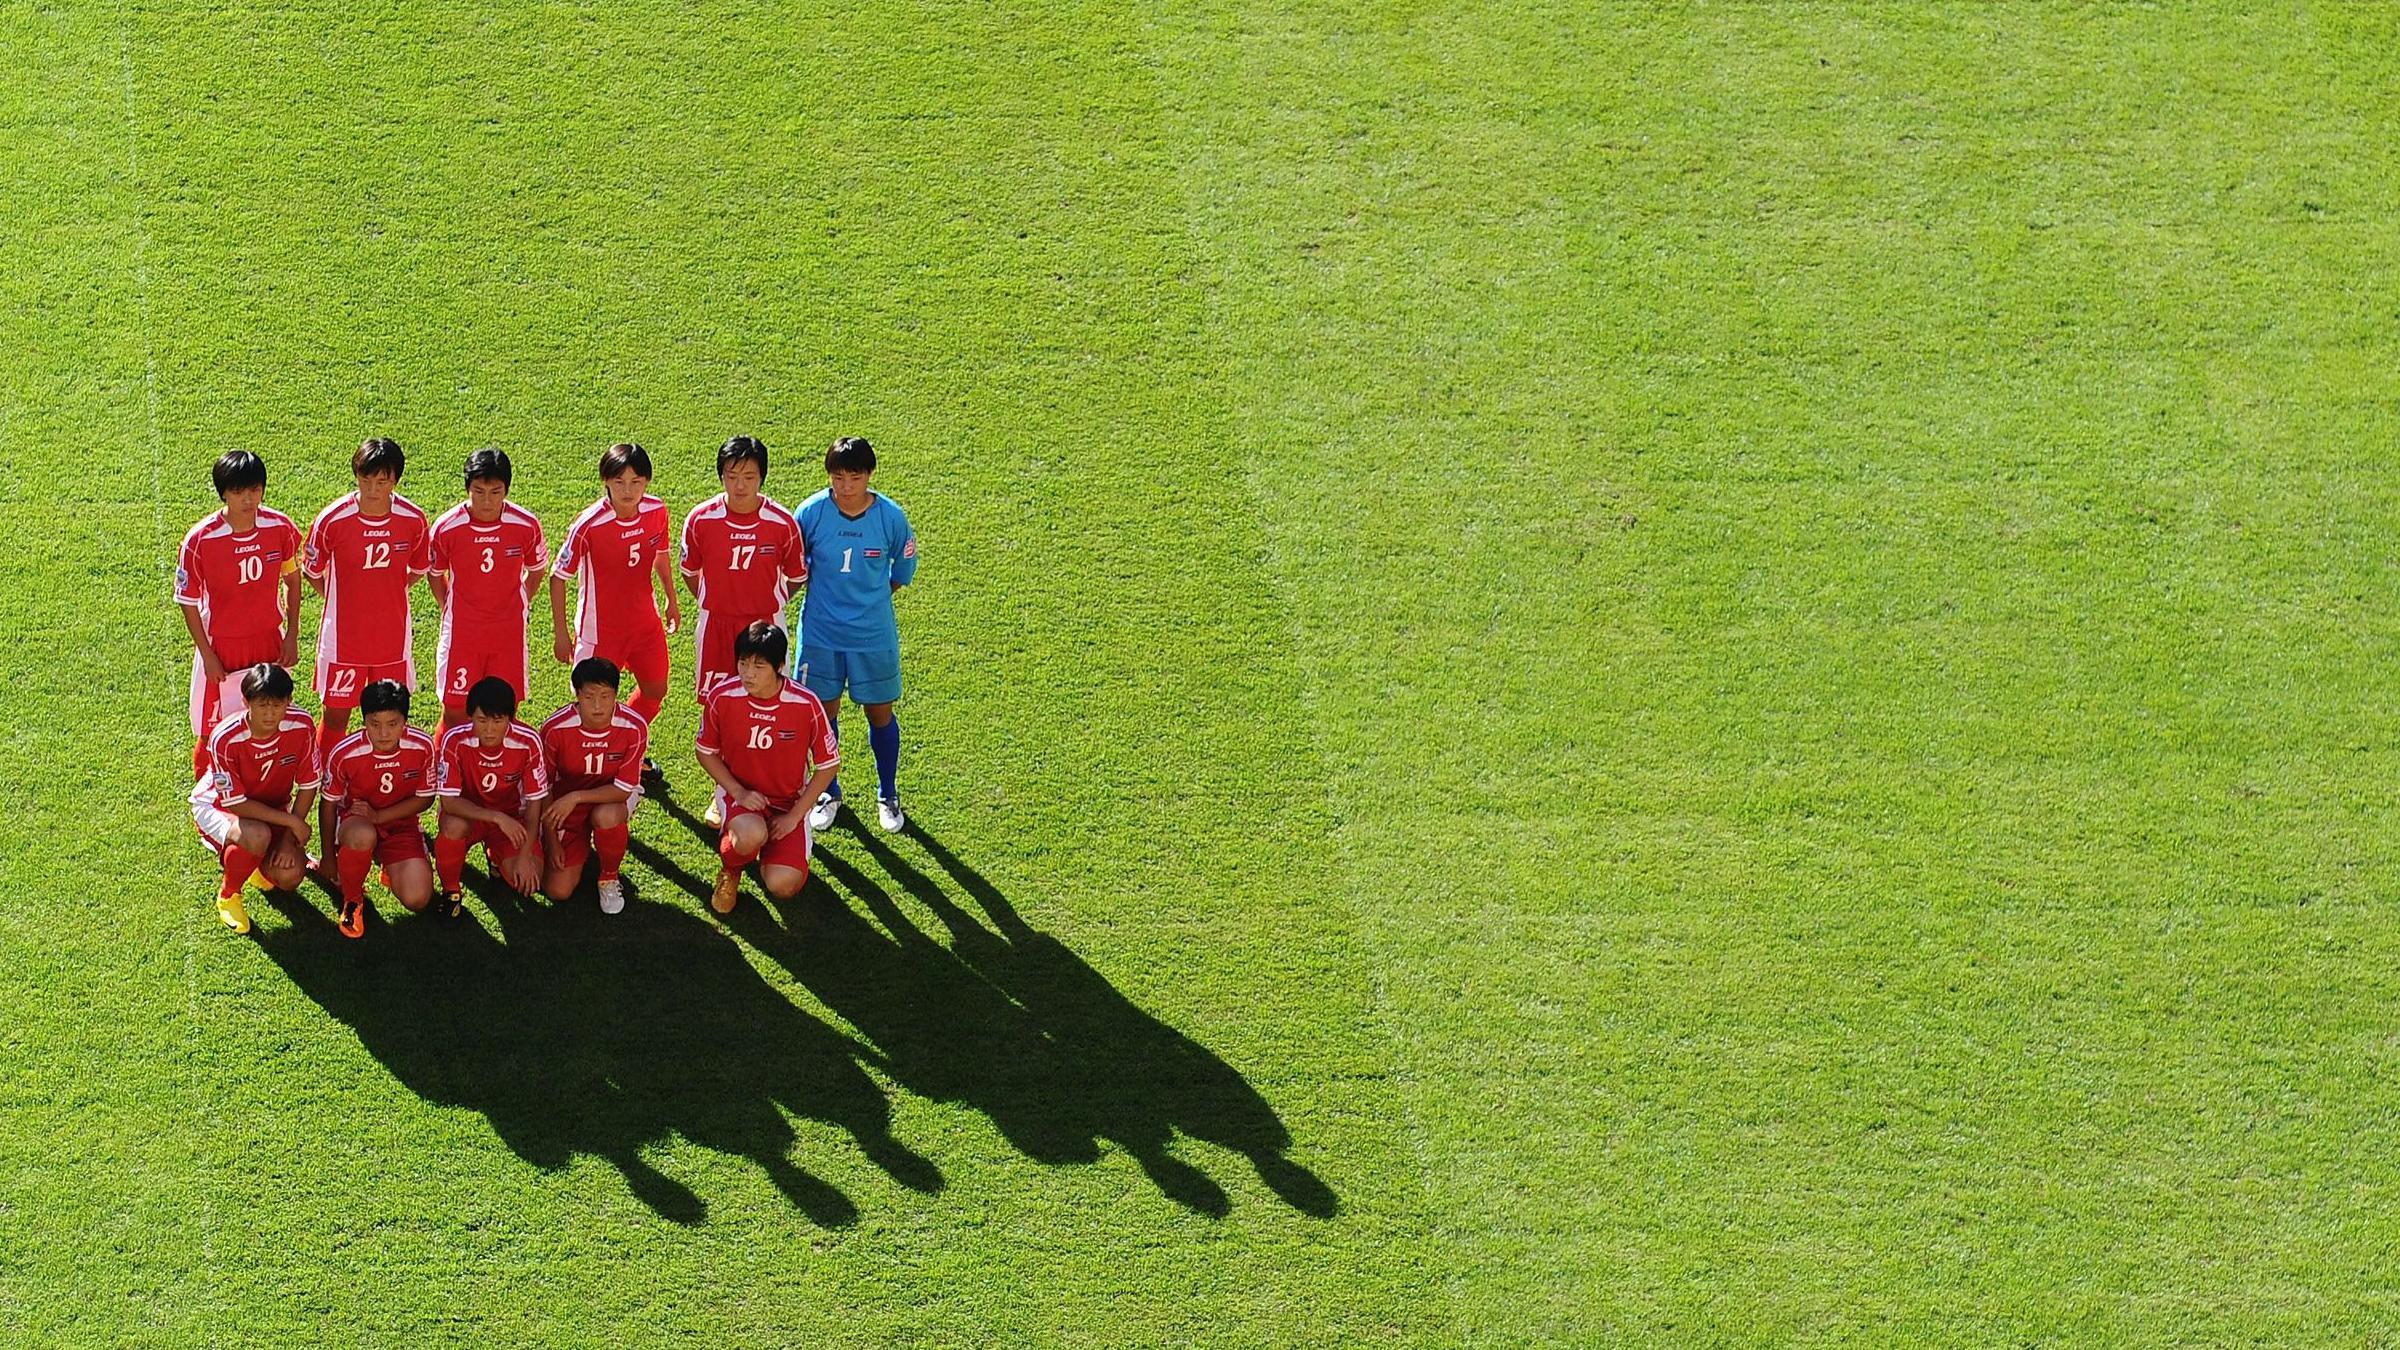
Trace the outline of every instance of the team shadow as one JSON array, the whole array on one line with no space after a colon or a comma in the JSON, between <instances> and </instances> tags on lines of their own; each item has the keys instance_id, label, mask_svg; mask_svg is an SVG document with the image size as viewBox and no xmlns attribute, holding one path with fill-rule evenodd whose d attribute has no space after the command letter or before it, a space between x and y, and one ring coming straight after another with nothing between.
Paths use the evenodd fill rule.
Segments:
<instances>
[{"instance_id":1,"label":"team shadow","mask_svg":"<svg viewBox=\"0 0 2400 1350\"><path fill-rule=\"evenodd\" d=\"M372 923L363 942L343 939L326 913L295 895L272 897L290 926L258 929L258 944L315 1002L354 1030L365 1047L404 1085L428 1101L476 1109L515 1154L542 1169L560 1169L581 1153L603 1158L620 1170L631 1192L661 1216L689 1225L706 1218L705 1200L643 1159L642 1149L674 1137L754 1161L793 1204L820 1226L848 1226L859 1213L847 1195L792 1160L796 1134L785 1113L838 1125L890 1176L919 1192L940 1189L938 1170L891 1135L889 1100L859 1064L864 1048L790 1002L716 927L674 906L636 903L617 916L602 916L582 897L565 905L522 899L479 876L474 889L498 922L497 934L481 926L473 910L453 924L417 915Z\"/></svg>"},{"instance_id":2,"label":"team shadow","mask_svg":"<svg viewBox=\"0 0 2400 1350\"><path fill-rule=\"evenodd\" d=\"M863 829L820 836L816 877L794 902L767 910L748 895L726 924L868 1039L874 1063L900 1087L927 1098L964 1104L984 1113L1015 1148L1046 1165L1095 1162L1104 1140L1128 1152L1166 1196L1204 1215L1223 1216L1231 1206L1223 1185L1170 1150L1178 1133L1241 1153L1275 1194L1303 1213L1326 1218L1338 1211L1338 1197L1321 1179L1286 1155L1293 1139L1276 1112L1239 1072L1201 1045L1139 1008L1065 944L1027 924L999 890L916 825L908 831L949 880L940 883ZM917 928L882 880L827 847L854 839L879 874L930 911L946 931L946 943ZM714 835L678 807L669 811L711 840ZM857 898L864 916L827 885Z\"/></svg>"}]
</instances>

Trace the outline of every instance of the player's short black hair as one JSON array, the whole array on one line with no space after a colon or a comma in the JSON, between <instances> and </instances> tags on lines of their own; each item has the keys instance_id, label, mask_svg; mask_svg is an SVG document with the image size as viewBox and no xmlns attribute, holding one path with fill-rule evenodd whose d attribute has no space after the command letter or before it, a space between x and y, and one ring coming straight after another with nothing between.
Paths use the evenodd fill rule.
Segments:
<instances>
[{"instance_id":1,"label":"player's short black hair","mask_svg":"<svg viewBox=\"0 0 2400 1350\"><path fill-rule=\"evenodd\" d=\"M472 452L465 461L463 473L464 484L469 488L477 481L498 481L505 487L513 483L513 468L505 452L495 447L486 447Z\"/></svg>"},{"instance_id":2,"label":"player's short black hair","mask_svg":"<svg viewBox=\"0 0 2400 1350\"><path fill-rule=\"evenodd\" d=\"M231 450L222 455L212 467L212 481L218 496L222 499L232 491L255 487L263 489L267 481L266 468L262 459L254 453L246 450Z\"/></svg>"},{"instance_id":3,"label":"player's short black hair","mask_svg":"<svg viewBox=\"0 0 2400 1350\"><path fill-rule=\"evenodd\" d=\"M241 683L242 696L247 701L270 699L289 702L293 697L294 685L290 674L281 667L269 662L259 662L243 672Z\"/></svg>"},{"instance_id":4,"label":"player's short black hair","mask_svg":"<svg viewBox=\"0 0 2400 1350\"><path fill-rule=\"evenodd\" d=\"M489 716L514 718L519 702L514 690L506 679L498 676L486 676L475 683L468 691L465 702L465 711L471 715L479 713Z\"/></svg>"},{"instance_id":5,"label":"player's short black hair","mask_svg":"<svg viewBox=\"0 0 2400 1350\"><path fill-rule=\"evenodd\" d=\"M621 442L609 446L599 459L599 477L605 481L620 475L629 468L645 479L653 476L651 462L646 450L637 443Z\"/></svg>"},{"instance_id":6,"label":"player's short black hair","mask_svg":"<svg viewBox=\"0 0 2400 1350\"><path fill-rule=\"evenodd\" d=\"M578 692L588 684L602 684L614 690L622 689L619 669L615 663L601 657L587 657L574 665L571 671L571 687Z\"/></svg>"},{"instance_id":7,"label":"player's short black hair","mask_svg":"<svg viewBox=\"0 0 2400 1350\"><path fill-rule=\"evenodd\" d=\"M835 440L827 451L825 462L827 472L842 471L871 472L876 468L876 454L870 442L864 437L846 436Z\"/></svg>"},{"instance_id":8,"label":"player's short black hair","mask_svg":"<svg viewBox=\"0 0 2400 1350\"><path fill-rule=\"evenodd\" d=\"M359 706L362 717L386 711L396 711L407 717L410 707L410 694L404 685L394 680L379 680L370 683L361 690Z\"/></svg>"},{"instance_id":9,"label":"player's short black hair","mask_svg":"<svg viewBox=\"0 0 2400 1350\"><path fill-rule=\"evenodd\" d=\"M404 475L405 453L397 441L387 437L372 437L362 442L353 457L353 474L359 477L388 473L397 481Z\"/></svg>"},{"instance_id":10,"label":"player's short black hair","mask_svg":"<svg viewBox=\"0 0 2400 1350\"><path fill-rule=\"evenodd\" d=\"M769 621L761 620L752 623L735 636L733 650L736 661L754 657L765 660L779 671L783 668L789 655L788 637L781 627Z\"/></svg>"},{"instance_id":11,"label":"player's short black hair","mask_svg":"<svg viewBox=\"0 0 2400 1350\"><path fill-rule=\"evenodd\" d=\"M717 474L721 479L731 465L745 460L755 463L763 481L768 471L768 452L765 443L749 435L737 435L728 439L719 449L716 462Z\"/></svg>"}]
</instances>

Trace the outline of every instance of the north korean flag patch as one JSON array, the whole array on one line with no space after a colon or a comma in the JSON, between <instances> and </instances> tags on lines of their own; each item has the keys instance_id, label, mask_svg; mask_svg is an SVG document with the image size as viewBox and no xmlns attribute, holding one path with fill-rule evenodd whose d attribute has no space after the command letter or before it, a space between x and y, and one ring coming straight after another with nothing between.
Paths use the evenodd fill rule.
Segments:
<instances>
[{"instance_id":1,"label":"north korean flag patch","mask_svg":"<svg viewBox=\"0 0 2400 1350\"><path fill-rule=\"evenodd\" d=\"M917 556L917 539L912 535L906 542L901 554L904 559L911 559Z\"/></svg>"}]
</instances>

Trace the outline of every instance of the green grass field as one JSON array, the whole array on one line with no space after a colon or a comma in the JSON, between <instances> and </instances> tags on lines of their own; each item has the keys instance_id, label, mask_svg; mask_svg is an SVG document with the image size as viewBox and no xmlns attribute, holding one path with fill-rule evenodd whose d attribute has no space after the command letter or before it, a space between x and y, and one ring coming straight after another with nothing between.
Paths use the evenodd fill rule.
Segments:
<instances>
[{"instance_id":1,"label":"green grass field","mask_svg":"<svg viewBox=\"0 0 2400 1350\"><path fill-rule=\"evenodd\" d=\"M0 1339L19 1344L2385 1343L2400 1332L2400 855L2393 849L2400 536L2400 8L2358 5L1575 4L191 5L0 4L0 895ZM419 504L447 505L464 451L499 443L556 538L612 438L646 442L677 515L714 489L709 452L735 430L767 438L789 501L833 434L872 436L925 547L903 614L911 835L832 832L802 902L711 917L688 698L657 728L674 791L638 817L627 915L477 897L461 930L398 914L347 944L315 889L230 936L185 812L187 643L168 596L173 551L226 447L268 456L271 502L304 519L341 490L360 436L400 437Z\"/></svg>"}]
</instances>

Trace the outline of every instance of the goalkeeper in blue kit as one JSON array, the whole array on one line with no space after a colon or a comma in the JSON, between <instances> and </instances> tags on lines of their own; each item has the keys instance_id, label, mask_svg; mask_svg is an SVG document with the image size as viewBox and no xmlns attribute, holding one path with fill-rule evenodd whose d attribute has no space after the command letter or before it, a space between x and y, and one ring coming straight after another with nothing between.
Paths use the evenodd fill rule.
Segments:
<instances>
[{"instance_id":1,"label":"goalkeeper in blue kit","mask_svg":"<svg viewBox=\"0 0 2400 1350\"><path fill-rule=\"evenodd\" d=\"M902 735L894 712L902 687L894 594L913 579L917 565L917 541L901 507L868 486L877 462L874 449L865 438L845 437L834 442L825 458L829 486L806 500L794 511L806 553L807 575L798 625L798 677L821 701L838 737L838 704L845 693L865 713L877 776L878 823L884 831L898 831L906 824L895 783ZM821 831L832 825L843 799L839 779L817 800L810 817L811 829Z\"/></svg>"}]
</instances>

